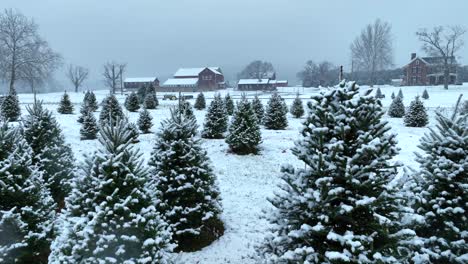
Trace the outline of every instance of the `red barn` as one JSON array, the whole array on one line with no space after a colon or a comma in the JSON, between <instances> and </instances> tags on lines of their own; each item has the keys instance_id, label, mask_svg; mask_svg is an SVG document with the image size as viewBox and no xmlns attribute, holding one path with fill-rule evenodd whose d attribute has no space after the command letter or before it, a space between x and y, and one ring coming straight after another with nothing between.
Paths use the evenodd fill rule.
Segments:
<instances>
[{"instance_id":1,"label":"red barn","mask_svg":"<svg viewBox=\"0 0 468 264\"><path fill-rule=\"evenodd\" d=\"M174 74L173 78L168 79L162 86L163 90L168 91L184 91L188 92L207 91L222 89L225 87L224 75L219 67L206 67L204 68L181 68Z\"/></svg>"}]
</instances>

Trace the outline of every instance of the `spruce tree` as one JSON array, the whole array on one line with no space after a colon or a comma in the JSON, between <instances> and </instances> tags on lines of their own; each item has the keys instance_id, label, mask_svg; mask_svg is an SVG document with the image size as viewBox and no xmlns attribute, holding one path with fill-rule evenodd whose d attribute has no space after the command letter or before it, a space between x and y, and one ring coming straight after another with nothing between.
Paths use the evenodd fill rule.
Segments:
<instances>
[{"instance_id":1,"label":"spruce tree","mask_svg":"<svg viewBox=\"0 0 468 264\"><path fill-rule=\"evenodd\" d=\"M198 110L201 110L206 108L206 103L204 95L202 92L200 92L197 97L194 105L194 108Z\"/></svg>"},{"instance_id":2,"label":"spruce tree","mask_svg":"<svg viewBox=\"0 0 468 264\"><path fill-rule=\"evenodd\" d=\"M403 101L401 97L397 96L392 102L389 107L388 111L388 115L391 117L397 118L401 118L405 116L405 105L404 107Z\"/></svg>"},{"instance_id":3,"label":"spruce tree","mask_svg":"<svg viewBox=\"0 0 468 264\"><path fill-rule=\"evenodd\" d=\"M82 123L84 118L88 113L88 112L92 111L92 109L89 105L87 101L86 100L81 104L80 111L80 115L77 120L78 123Z\"/></svg>"},{"instance_id":4,"label":"spruce tree","mask_svg":"<svg viewBox=\"0 0 468 264\"><path fill-rule=\"evenodd\" d=\"M96 97L94 93L95 92L90 91L89 94L88 98L86 100L88 104L88 105L93 112L97 110L98 109L98 105Z\"/></svg>"},{"instance_id":5,"label":"spruce tree","mask_svg":"<svg viewBox=\"0 0 468 264\"><path fill-rule=\"evenodd\" d=\"M57 112L61 114L73 114L74 107L73 106L70 100L69 95L65 92L61 99Z\"/></svg>"},{"instance_id":6,"label":"spruce tree","mask_svg":"<svg viewBox=\"0 0 468 264\"><path fill-rule=\"evenodd\" d=\"M397 96L401 98L402 100L404 98L401 88L400 88Z\"/></svg>"},{"instance_id":7,"label":"spruce tree","mask_svg":"<svg viewBox=\"0 0 468 264\"><path fill-rule=\"evenodd\" d=\"M225 98L224 103L225 101L225 107L228 114L229 115L233 115L234 111L234 103L229 93L225 96Z\"/></svg>"},{"instance_id":8,"label":"spruce tree","mask_svg":"<svg viewBox=\"0 0 468 264\"><path fill-rule=\"evenodd\" d=\"M422 96L422 98L427 100L428 98L429 100L429 95L426 89L424 89Z\"/></svg>"},{"instance_id":9,"label":"spruce tree","mask_svg":"<svg viewBox=\"0 0 468 264\"><path fill-rule=\"evenodd\" d=\"M110 94L104 100L102 104L102 109L100 113L100 118L99 116L101 126L102 126L108 123L116 123L117 120L122 120L124 119L124 115L121 106L120 106L118 101L114 95Z\"/></svg>"},{"instance_id":10,"label":"spruce tree","mask_svg":"<svg viewBox=\"0 0 468 264\"><path fill-rule=\"evenodd\" d=\"M392 101L393 100L395 99L395 95L394 92L392 92L391 97Z\"/></svg>"},{"instance_id":11,"label":"spruce tree","mask_svg":"<svg viewBox=\"0 0 468 264\"><path fill-rule=\"evenodd\" d=\"M303 116L304 114L304 109L302 101L299 97L299 95L298 93L292 104L290 110L291 114L296 118L299 118Z\"/></svg>"},{"instance_id":12,"label":"spruce tree","mask_svg":"<svg viewBox=\"0 0 468 264\"><path fill-rule=\"evenodd\" d=\"M468 100L465 100L463 104L461 105L460 114L468 114Z\"/></svg>"},{"instance_id":13,"label":"spruce tree","mask_svg":"<svg viewBox=\"0 0 468 264\"><path fill-rule=\"evenodd\" d=\"M250 103L246 98L244 94L238 104L230 125L229 126L229 132L226 138L226 142L234 153L241 154L257 153L258 149L258 146L261 142L261 134L260 129L257 118L253 109Z\"/></svg>"},{"instance_id":14,"label":"spruce tree","mask_svg":"<svg viewBox=\"0 0 468 264\"><path fill-rule=\"evenodd\" d=\"M19 105L19 102L18 97L15 93L11 93L5 97L3 101L0 105L0 113L3 118L9 121L17 121L21 115L21 109Z\"/></svg>"},{"instance_id":15,"label":"spruce tree","mask_svg":"<svg viewBox=\"0 0 468 264\"><path fill-rule=\"evenodd\" d=\"M179 103L179 104L175 110L176 113L179 113L187 117L188 118L192 118L196 120L193 109L190 103L190 102L187 101L182 99Z\"/></svg>"},{"instance_id":16,"label":"spruce tree","mask_svg":"<svg viewBox=\"0 0 468 264\"><path fill-rule=\"evenodd\" d=\"M169 263L169 256L172 246L169 242L171 236L167 229L167 226L154 206L162 203L156 197L157 190L150 187L150 180L147 168L142 164L142 153L132 147L130 133L125 120L120 120L112 126L108 125L103 126L100 131L99 140L101 147L95 155L88 157L86 161L74 183L73 191L66 201L66 209L61 218L60 234L53 243L51 256L49 259L51 263L160 263L164 264Z\"/></svg>"},{"instance_id":17,"label":"spruce tree","mask_svg":"<svg viewBox=\"0 0 468 264\"><path fill-rule=\"evenodd\" d=\"M313 97L315 104L308 104L310 114L305 121L301 133L302 137L293 148L294 155L304 163L304 167L295 169L291 165L283 167L282 183L280 189L270 201L274 208L270 217L271 232L259 248L261 258L267 263L404 263L404 256L399 256L398 243L401 228L396 222L399 218L398 204L395 198L395 190L391 188L390 182L396 174L395 165L391 161L397 153L396 135L389 134L390 128L387 123L382 121L383 112L380 101L372 96L360 96L358 86L353 83L343 83L337 89L326 94Z\"/></svg>"},{"instance_id":18,"label":"spruce tree","mask_svg":"<svg viewBox=\"0 0 468 264\"><path fill-rule=\"evenodd\" d=\"M146 90L146 92L143 105L147 109L156 109L159 104L159 102L157 98L155 89L151 84Z\"/></svg>"},{"instance_id":19,"label":"spruce tree","mask_svg":"<svg viewBox=\"0 0 468 264\"><path fill-rule=\"evenodd\" d=\"M52 238L52 230L56 206L48 189L43 182L42 175L31 162L34 153L30 147L16 128L9 128L6 123L0 122L0 263L47 263L49 248Z\"/></svg>"},{"instance_id":20,"label":"spruce tree","mask_svg":"<svg viewBox=\"0 0 468 264\"><path fill-rule=\"evenodd\" d=\"M139 117L137 122L138 126L138 127L143 134L150 133L150 129L151 129L153 125L152 121L152 117L149 111L145 108L141 111L140 112Z\"/></svg>"},{"instance_id":21,"label":"spruce tree","mask_svg":"<svg viewBox=\"0 0 468 264\"><path fill-rule=\"evenodd\" d=\"M80 139L83 140L92 140L97 138L98 128L97 122L95 117L94 116L93 112L91 112L89 108L88 110L84 115L82 119L82 124L80 130Z\"/></svg>"},{"instance_id":22,"label":"spruce tree","mask_svg":"<svg viewBox=\"0 0 468 264\"><path fill-rule=\"evenodd\" d=\"M45 183L50 190L53 198L60 208L62 208L64 199L68 194L70 190L70 181L74 176L74 160L73 153L70 146L65 143L65 139L61 129L55 118L49 110L43 108L41 102L35 102L31 107L27 107L28 114L23 121L24 137L31 147L33 152L32 163L38 167L40 172L42 172Z\"/></svg>"},{"instance_id":23,"label":"spruce tree","mask_svg":"<svg viewBox=\"0 0 468 264\"><path fill-rule=\"evenodd\" d=\"M224 230L223 223L219 220L219 216L222 211L217 183L207 153L203 150L199 139L194 138L197 129L196 120L180 114L175 111L171 111L171 117L161 123L161 128L157 134L157 139L149 163L153 179L161 202L156 204L172 229L174 242L178 244L177 251L193 251L208 245L222 234Z\"/></svg>"},{"instance_id":24,"label":"spruce tree","mask_svg":"<svg viewBox=\"0 0 468 264\"><path fill-rule=\"evenodd\" d=\"M134 123L128 122L129 121L125 119L124 121L127 122L127 128L129 130L129 134L131 138L131 143L136 143L140 142L139 137L139 131L137 125Z\"/></svg>"},{"instance_id":25,"label":"spruce tree","mask_svg":"<svg viewBox=\"0 0 468 264\"><path fill-rule=\"evenodd\" d=\"M128 111L132 112L136 112L139 110L140 106L140 105L139 101L138 96L136 93L133 92L126 98L125 102L125 106Z\"/></svg>"},{"instance_id":26,"label":"spruce tree","mask_svg":"<svg viewBox=\"0 0 468 264\"><path fill-rule=\"evenodd\" d=\"M414 228L418 237L415 241L416 251L412 260L416 263L466 263L468 254L467 241L468 223L467 219L468 199L468 115L460 115L456 109L451 117L447 117L440 113L436 112L436 128L430 128L428 133L422 137L419 148L423 151L421 155L417 153L417 160L420 165L420 175L422 180L413 192L415 196L414 211L423 219L416 222ZM456 108L460 107L458 102Z\"/></svg>"},{"instance_id":27,"label":"spruce tree","mask_svg":"<svg viewBox=\"0 0 468 264\"><path fill-rule=\"evenodd\" d=\"M381 99L386 97L382 94L380 87L378 87L376 91L375 97L378 99Z\"/></svg>"},{"instance_id":28,"label":"spruce tree","mask_svg":"<svg viewBox=\"0 0 468 264\"><path fill-rule=\"evenodd\" d=\"M205 121L203 129L201 136L204 138L208 138L212 139L214 138L219 139L224 137L224 133L227 131L228 119L227 110L226 112L225 106L220 94L216 94L213 101L211 102L206 114Z\"/></svg>"},{"instance_id":29,"label":"spruce tree","mask_svg":"<svg viewBox=\"0 0 468 264\"><path fill-rule=\"evenodd\" d=\"M267 105L263 122L267 129L277 130L281 130L286 128L288 124L287 117L287 107L284 101L279 94L275 92L271 97Z\"/></svg>"},{"instance_id":30,"label":"spruce tree","mask_svg":"<svg viewBox=\"0 0 468 264\"><path fill-rule=\"evenodd\" d=\"M414 101L411 102L408 110L405 114L404 119L405 126L412 127L423 127L427 125L428 123L428 116L426 112L426 110L423 103L419 98L419 96L417 96Z\"/></svg>"},{"instance_id":31,"label":"spruce tree","mask_svg":"<svg viewBox=\"0 0 468 264\"><path fill-rule=\"evenodd\" d=\"M263 120L264 116L264 109L263 105L261 101L258 97L256 94L252 102L252 107L255 113L257 118L258 124L261 124Z\"/></svg>"},{"instance_id":32,"label":"spruce tree","mask_svg":"<svg viewBox=\"0 0 468 264\"><path fill-rule=\"evenodd\" d=\"M143 104L146 97L146 93L148 88L149 88L151 87L142 86L138 88L137 92L138 98L140 103Z\"/></svg>"}]
</instances>

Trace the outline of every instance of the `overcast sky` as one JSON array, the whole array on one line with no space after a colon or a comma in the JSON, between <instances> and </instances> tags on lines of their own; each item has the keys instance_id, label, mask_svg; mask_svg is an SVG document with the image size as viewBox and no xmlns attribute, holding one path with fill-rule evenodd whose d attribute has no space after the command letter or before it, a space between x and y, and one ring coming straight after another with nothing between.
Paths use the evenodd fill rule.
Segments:
<instances>
[{"instance_id":1,"label":"overcast sky","mask_svg":"<svg viewBox=\"0 0 468 264\"><path fill-rule=\"evenodd\" d=\"M379 18L392 23L395 66L400 67L408 61L411 52L422 53L415 32L418 28L457 24L468 27L468 0L387 0L330 0L324 1L304 0L138 0L0 0L0 8L16 8L39 23L41 33L54 49L62 54L66 62L90 67L92 81L88 85L101 78L102 64L109 60L128 63L127 77L158 76L163 81L180 67L221 66L229 80L252 60L259 59L272 62L278 73L278 78L286 78L295 83L295 75L302 67L306 60L311 59L315 61L328 60L337 65L349 66L349 45L365 25ZM468 48L464 48L460 54L462 63L468 64Z\"/></svg>"}]
</instances>

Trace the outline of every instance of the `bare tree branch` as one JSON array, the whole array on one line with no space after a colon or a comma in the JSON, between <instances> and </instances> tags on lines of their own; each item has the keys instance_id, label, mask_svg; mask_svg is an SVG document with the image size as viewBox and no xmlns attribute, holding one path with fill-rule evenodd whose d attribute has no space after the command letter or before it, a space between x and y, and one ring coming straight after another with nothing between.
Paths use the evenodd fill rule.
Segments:
<instances>
[{"instance_id":1,"label":"bare tree branch","mask_svg":"<svg viewBox=\"0 0 468 264\"><path fill-rule=\"evenodd\" d=\"M120 79L124 71L126 64L119 64L115 62L107 62L104 66L104 73L103 71L104 81L105 85L111 89L111 93L115 93L120 84Z\"/></svg>"},{"instance_id":2,"label":"bare tree branch","mask_svg":"<svg viewBox=\"0 0 468 264\"><path fill-rule=\"evenodd\" d=\"M88 69L85 68L80 66L69 65L68 70L66 74L67 77L74 86L75 90L75 92L78 92L79 88L82 84L87 78L89 73Z\"/></svg>"}]
</instances>

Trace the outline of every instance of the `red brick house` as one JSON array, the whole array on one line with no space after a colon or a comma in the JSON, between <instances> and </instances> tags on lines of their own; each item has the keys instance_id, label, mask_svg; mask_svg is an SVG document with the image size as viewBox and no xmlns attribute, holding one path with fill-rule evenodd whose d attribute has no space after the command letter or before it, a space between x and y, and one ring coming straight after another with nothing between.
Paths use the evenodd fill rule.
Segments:
<instances>
[{"instance_id":1,"label":"red brick house","mask_svg":"<svg viewBox=\"0 0 468 264\"><path fill-rule=\"evenodd\" d=\"M439 85L444 83L443 57L420 57L416 56L416 53L411 53L411 62L404 67L404 74L403 85L411 86L430 85ZM449 72L450 77L449 84L455 84L457 80L457 70L455 65ZM454 64L456 65L456 61Z\"/></svg>"},{"instance_id":2,"label":"red brick house","mask_svg":"<svg viewBox=\"0 0 468 264\"><path fill-rule=\"evenodd\" d=\"M173 78L168 79L162 86L162 90L167 91L174 91L172 92L180 91L185 92L210 91L219 89L223 89L225 86L224 75L219 67L207 67L203 68L181 68L174 74Z\"/></svg>"}]
</instances>

